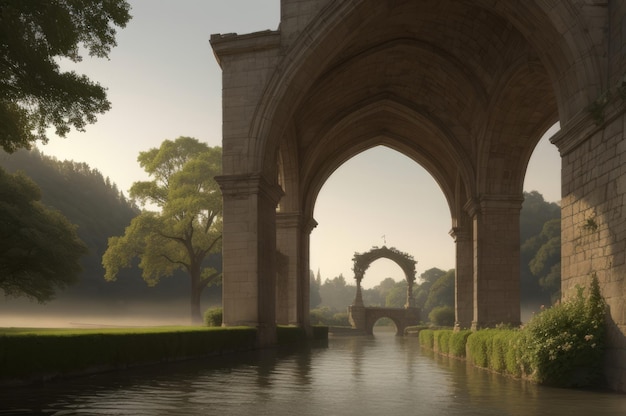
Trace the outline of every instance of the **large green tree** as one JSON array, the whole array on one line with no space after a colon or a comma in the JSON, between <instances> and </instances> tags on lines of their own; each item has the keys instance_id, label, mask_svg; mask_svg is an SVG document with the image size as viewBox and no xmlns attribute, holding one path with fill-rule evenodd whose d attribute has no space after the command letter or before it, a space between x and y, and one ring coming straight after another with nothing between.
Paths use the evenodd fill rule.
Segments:
<instances>
[{"instance_id":1,"label":"large green tree","mask_svg":"<svg viewBox=\"0 0 626 416\"><path fill-rule=\"evenodd\" d=\"M124 27L130 19L130 6L125 0L0 0L0 144L8 153L20 148L29 148L37 139L47 143L46 129L52 125L58 135L64 137L72 127L82 131L86 125L96 121L96 116L109 110L110 106L105 89L85 76L72 71L62 72L59 63L59 58L77 62L81 61L83 51L94 57L106 58L115 44L116 27Z\"/></svg>"},{"instance_id":2,"label":"large green tree","mask_svg":"<svg viewBox=\"0 0 626 416\"><path fill-rule=\"evenodd\" d=\"M455 269L450 269L434 281L430 287L428 296L422 309L422 316L428 316L433 309L437 307L454 307L455 299L454 301L455 289Z\"/></svg>"},{"instance_id":3,"label":"large green tree","mask_svg":"<svg viewBox=\"0 0 626 416\"><path fill-rule=\"evenodd\" d=\"M560 297L560 226L561 210L558 204L545 201L542 195L538 191L524 192L524 200L520 216L520 259L521 303L533 308L538 304L549 304Z\"/></svg>"},{"instance_id":4,"label":"large green tree","mask_svg":"<svg viewBox=\"0 0 626 416\"><path fill-rule=\"evenodd\" d=\"M552 304L559 298L561 294L560 290L561 246L561 235L560 218L546 221L540 234L527 240L522 249L523 252L531 252L535 254L529 263L530 272L538 279L539 285L544 291L550 295Z\"/></svg>"},{"instance_id":5,"label":"large green tree","mask_svg":"<svg viewBox=\"0 0 626 416\"><path fill-rule=\"evenodd\" d=\"M135 256L139 258L144 280L150 285L156 285L162 277L171 276L177 269L183 269L191 279L190 304L192 322L201 323L200 299L203 289L220 278L220 274L206 263L209 253L221 251L222 216L222 200L220 191L214 177L221 172L221 148L208 146L190 137L180 137L174 141L166 140L159 147L140 153L138 160L141 166L151 177L151 181L134 182L129 195L144 206L142 213L131 221L123 236L110 238L103 259L106 280L116 280L120 268L130 267Z\"/></svg>"},{"instance_id":6,"label":"large green tree","mask_svg":"<svg viewBox=\"0 0 626 416\"><path fill-rule=\"evenodd\" d=\"M83 242L77 236L75 227L57 211L46 207L40 201L41 195L38 187L28 178L21 174L10 175L0 168L0 289L5 295L16 297L24 296L42 302L50 300L57 290L76 282L81 269L79 262L80 258L87 250Z\"/></svg>"}]
</instances>

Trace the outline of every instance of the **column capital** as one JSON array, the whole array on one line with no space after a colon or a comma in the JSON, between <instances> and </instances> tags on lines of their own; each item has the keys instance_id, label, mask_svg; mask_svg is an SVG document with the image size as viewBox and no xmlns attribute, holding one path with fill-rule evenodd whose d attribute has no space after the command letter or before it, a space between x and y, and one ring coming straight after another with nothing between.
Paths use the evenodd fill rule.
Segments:
<instances>
[{"instance_id":1,"label":"column capital","mask_svg":"<svg viewBox=\"0 0 626 416\"><path fill-rule=\"evenodd\" d=\"M522 195L483 195L470 199L463 207L470 217L473 217L481 213L495 213L521 210L524 199Z\"/></svg>"},{"instance_id":2,"label":"column capital","mask_svg":"<svg viewBox=\"0 0 626 416\"><path fill-rule=\"evenodd\" d=\"M494 213L510 211L520 211L524 200L523 195L483 195L480 199L480 209L481 213Z\"/></svg>"},{"instance_id":3,"label":"column capital","mask_svg":"<svg viewBox=\"0 0 626 416\"><path fill-rule=\"evenodd\" d=\"M311 217L306 221L304 230L305 230L306 233L310 234L313 230L318 224L318 223L315 219Z\"/></svg>"},{"instance_id":4,"label":"column capital","mask_svg":"<svg viewBox=\"0 0 626 416\"><path fill-rule=\"evenodd\" d=\"M470 199L463 205L463 208L468 214L470 218L473 218L476 214L480 212L480 203L478 199L474 197Z\"/></svg>"},{"instance_id":5,"label":"column capital","mask_svg":"<svg viewBox=\"0 0 626 416\"><path fill-rule=\"evenodd\" d=\"M471 240L472 236L471 230L466 227L454 227L449 231L449 235L453 238L455 242L466 241L467 241Z\"/></svg>"},{"instance_id":6,"label":"column capital","mask_svg":"<svg viewBox=\"0 0 626 416\"><path fill-rule=\"evenodd\" d=\"M223 197L235 199L244 199L252 195L257 195L265 197L277 205L284 193L281 187L275 182L269 182L263 175L256 173L251 174L241 174L216 176L215 179L221 189Z\"/></svg>"}]
</instances>

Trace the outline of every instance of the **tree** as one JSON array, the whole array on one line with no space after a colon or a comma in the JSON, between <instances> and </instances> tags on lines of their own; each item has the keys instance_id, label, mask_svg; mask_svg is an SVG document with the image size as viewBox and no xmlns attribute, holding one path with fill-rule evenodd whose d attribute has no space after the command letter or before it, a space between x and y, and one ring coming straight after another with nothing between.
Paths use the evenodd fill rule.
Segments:
<instances>
[{"instance_id":1,"label":"tree","mask_svg":"<svg viewBox=\"0 0 626 416\"><path fill-rule=\"evenodd\" d=\"M77 234L87 247L88 253L79 260L82 268L78 282L55 297L67 303L77 299L108 300L119 302L146 300L146 296L165 295L170 297L174 294L187 296L188 286L177 287L175 281L166 287L161 286L158 291L147 287L141 276L141 272L136 266L124 272L124 277L115 285L103 280L104 270L102 264L102 256L106 249L109 237L122 234L133 218L141 211L119 191L116 185L102 175L102 173L86 164L67 160L61 161L43 154L36 147L31 150L21 149L11 154L7 154L0 149L0 166L10 173L22 172L32 180L40 188L42 204L58 211L77 227Z\"/></svg>"},{"instance_id":2,"label":"tree","mask_svg":"<svg viewBox=\"0 0 626 416\"><path fill-rule=\"evenodd\" d=\"M406 280L403 280L399 282L394 281L394 285L388 292L385 298L385 307L394 308L400 308L405 306L407 302L407 291L408 285Z\"/></svg>"},{"instance_id":3,"label":"tree","mask_svg":"<svg viewBox=\"0 0 626 416\"><path fill-rule=\"evenodd\" d=\"M450 269L433 282L430 288L428 296L422 310L423 316L427 316L434 308L447 306L454 307L455 281L455 269Z\"/></svg>"},{"instance_id":4,"label":"tree","mask_svg":"<svg viewBox=\"0 0 626 416\"><path fill-rule=\"evenodd\" d=\"M321 302L320 290L321 284L321 279L319 269L318 272L318 278L315 278L312 271L310 271L310 283L309 304L309 308L312 309L316 308Z\"/></svg>"},{"instance_id":5,"label":"tree","mask_svg":"<svg viewBox=\"0 0 626 416\"><path fill-rule=\"evenodd\" d=\"M421 283L415 287L414 292L415 301L418 308L423 309L428 298L431 290L432 285L442 276L446 274L444 270L437 268L432 268L425 271L420 275L419 279Z\"/></svg>"},{"instance_id":6,"label":"tree","mask_svg":"<svg viewBox=\"0 0 626 416\"><path fill-rule=\"evenodd\" d=\"M522 304L532 306L549 303L559 297L560 281L560 207L555 203L546 202L540 193L535 191L528 193L524 193L524 201L520 216L520 226L521 230L520 243L520 261L521 300Z\"/></svg>"},{"instance_id":7,"label":"tree","mask_svg":"<svg viewBox=\"0 0 626 416\"><path fill-rule=\"evenodd\" d=\"M144 207L142 213L131 221L123 236L109 238L108 245L102 261L106 271L105 280L115 280L120 269L131 266L131 260L138 256L144 280L151 286L156 285L162 277L170 276L178 269L184 270L191 279L190 304L192 322L201 323L200 299L202 292L208 285L217 281L221 274L214 268L207 265L208 254L221 251L222 209L222 200L218 185L213 178L221 172L221 148L208 146L190 137L180 137L174 141L166 140L160 146L141 153L138 158L140 164L153 180L134 183L130 191L131 198L138 200ZM146 210L146 206L156 207L158 211Z\"/></svg>"},{"instance_id":8,"label":"tree","mask_svg":"<svg viewBox=\"0 0 626 416\"><path fill-rule=\"evenodd\" d=\"M560 298L560 288L561 248L560 219L553 219L545 223L540 234L528 240L522 249L531 250L536 253L529 263L530 272L539 279L539 286L550 294L552 303Z\"/></svg>"},{"instance_id":9,"label":"tree","mask_svg":"<svg viewBox=\"0 0 626 416\"><path fill-rule=\"evenodd\" d=\"M115 26L124 27L131 17L129 4L123 0L30 0L3 0L0 4L0 145L9 153L21 148L30 148L35 141L47 142L46 129L53 125L57 135L64 137L72 127L82 132L86 125L96 121L96 115L111 109L105 89L85 76L72 71L60 72L59 57L76 63L82 60L81 49L86 50L90 56L105 58L116 44L115 37L116 33Z\"/></svg>"},{"instance_id":10,"label":"tree","mask_svg":"<svg viewBox=\"0 0 626 416\"><path fill-rule=\"evenodd\" d=\"M352 304L356 294L356 286L347 284L346 280L342 274L332 279L326 279L319 292L322 300L321 305L323 306L327 306L335 311L343 311L347 310L348 306Z\"/></svg>"},{"instance_id":11,"label":"tree","mask_svg":"<svg viewBox=\"0 0 626 416\"><path fill-rule=\"evenodd\" d=\"M80 258L87 250L85 245L77 236L75 227L57 211L47 208L40 202L41 196L39 189L32 181L22 174L10 175L0 168L0 289L8 296L18 297L23 296L36 300L42 303L52 299L57 289L62 289L76 282L81 269L79 262Z\"/></svg>"}]
</instances>

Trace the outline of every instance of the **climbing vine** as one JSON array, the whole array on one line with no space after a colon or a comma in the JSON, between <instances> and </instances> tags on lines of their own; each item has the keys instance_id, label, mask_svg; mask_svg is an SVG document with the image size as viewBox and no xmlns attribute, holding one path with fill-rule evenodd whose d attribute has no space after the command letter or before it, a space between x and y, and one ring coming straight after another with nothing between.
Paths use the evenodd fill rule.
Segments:
<instances>
[{"instance_id":1,"label":"climbing vine","mask_svg":"<svg viewBox=\"0 0 626 416\"><path fill-rule=\"evenodd\" d=\"M408 281L413 282L415 278L416 269L415 268L416 262L412 256L393 247L389 248L385 246L381 247L374 246L370 251L363 253L354 252L353 261L353 271L356 279L360 281L372 262L380 258L387 258L395 262L401 267L405 274Z\"/></svg>"}]
</instances>

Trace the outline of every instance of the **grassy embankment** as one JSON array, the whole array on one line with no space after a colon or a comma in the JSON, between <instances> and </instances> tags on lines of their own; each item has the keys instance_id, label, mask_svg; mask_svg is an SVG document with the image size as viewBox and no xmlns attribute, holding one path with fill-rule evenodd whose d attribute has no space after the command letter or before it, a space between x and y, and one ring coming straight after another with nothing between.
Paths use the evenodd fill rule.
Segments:
<instances>
[{"instance_id":1,"label":"grassy embankment","mask_svg":"<svg viewBox=\"0 0 626 416\"><path fill-rule=\"evenodd\" d=\"M36 382L58 377L63 377L165 362L250 350L256 348L256 329L248 327L216 328L198 327L151 327L142 328L62 329L0 328L0 384L20 384ZM279 327L277 331L278 345L284 345L307 341L305 330L293 327ZM322 339L325 333L323 328L314 328L314 338Z\"/></svg>"}]
</instances>

